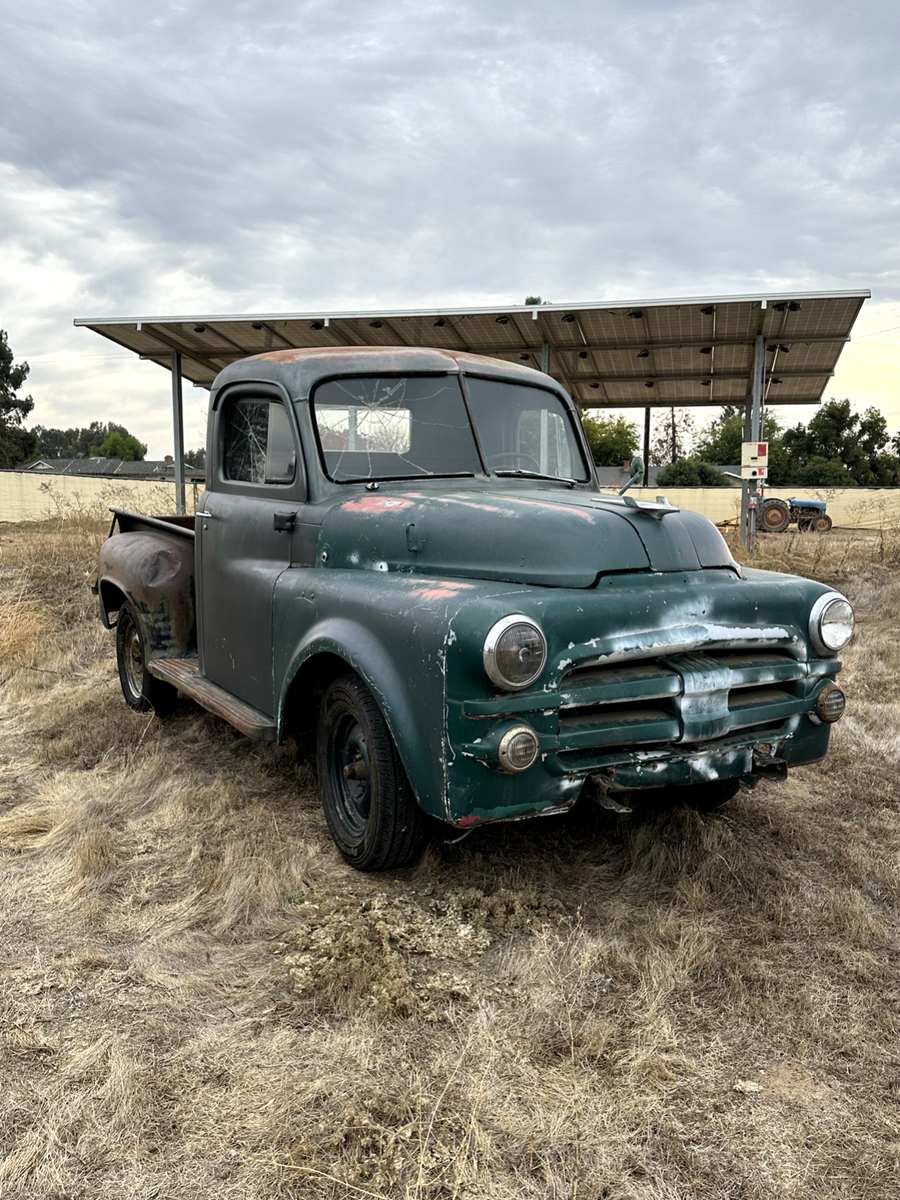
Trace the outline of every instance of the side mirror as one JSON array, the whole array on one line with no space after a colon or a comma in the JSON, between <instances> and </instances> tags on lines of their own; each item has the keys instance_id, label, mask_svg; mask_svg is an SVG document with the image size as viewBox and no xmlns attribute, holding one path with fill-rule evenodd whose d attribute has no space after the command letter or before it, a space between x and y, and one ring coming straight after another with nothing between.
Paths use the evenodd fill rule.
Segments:
<instances>
[{"instance_id":1,"label":"side mirror","mask_svg":"<svg viewBox=\"0 0 900 1200\"><path fill-rule=\"evenodd\" d=\"M621 495L634 485L639 481L643 481L645 467L643 458L639 455L635 455L631 462L631 477L618 494Z\"/></svg>"}]
</instances>

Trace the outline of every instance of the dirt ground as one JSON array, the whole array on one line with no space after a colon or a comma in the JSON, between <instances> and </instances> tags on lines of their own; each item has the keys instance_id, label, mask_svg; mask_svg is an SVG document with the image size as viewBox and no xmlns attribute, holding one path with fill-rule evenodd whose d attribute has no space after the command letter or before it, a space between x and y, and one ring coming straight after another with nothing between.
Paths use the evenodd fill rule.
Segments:
<instances>
[{"instance_id":1,"label":"dirt ground","mask_svg":"<svg viewBox=\"0 0 900 1200\"><path fill-rule=\"evenodd\" d=\"M850 700L824 766L796 771L784 786L762 785L709 817L678 808L624 818L597 810L482 830L455 846L437 841L416 869L366 878L345 867L332 847L317 800L310 746L261 747L184 700L166 722L130 712L120 698L111 636L97 622L87 584L104 523L80 516L0 530L0 1198L403 1198L630 1200L892 1199L900 1195L900 955L897 681L900 676L900 533L765 538L756 563L819 577L851 596L859 622L842 677Z\"/></svg>"}]
</instances>

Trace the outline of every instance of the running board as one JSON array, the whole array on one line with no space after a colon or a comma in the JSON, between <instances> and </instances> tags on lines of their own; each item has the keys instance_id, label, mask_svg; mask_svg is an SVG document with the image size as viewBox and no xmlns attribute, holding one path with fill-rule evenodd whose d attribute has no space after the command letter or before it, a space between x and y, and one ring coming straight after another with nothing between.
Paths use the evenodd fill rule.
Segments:
<instances>
[{"instance_id":1,"label":"running board","mask_svg":"<svg viewBox=\"0 0 900 1200\"><path fill-rule=\"evenodd\" d=\"M161 658L150 660L147 665L149 672L155 677L172 685L209 711L221 717L247 736L273 742L277 737L277 725L273 718L235 697L224 689L199 674L198 658Z\"/></svg>"}]
</instances>

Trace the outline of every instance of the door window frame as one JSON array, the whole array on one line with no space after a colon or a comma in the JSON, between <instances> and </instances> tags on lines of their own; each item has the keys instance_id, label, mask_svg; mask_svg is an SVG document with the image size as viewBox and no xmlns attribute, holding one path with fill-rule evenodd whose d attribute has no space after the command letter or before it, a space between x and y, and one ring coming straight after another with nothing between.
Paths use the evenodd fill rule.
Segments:
<instances>
[{"instance_id":1,"label":"door window frame","mask_svg":"<svg viewBox=\"0 0 900 1200\"><path fill-rule=\"evenodd\" d=\"M241 381L222 389L215 397L212 411L214 428L212 472L208 472L207 487L218 493L287 502L304 502L309 498L297 415L292 402L285 389L274 383ZM225 473L225 440L228 408L238 400L255 400L280 403L286 412L295 452L295 474L293 481L257 483L229 478Z\"/></svg>"}]
</instances>

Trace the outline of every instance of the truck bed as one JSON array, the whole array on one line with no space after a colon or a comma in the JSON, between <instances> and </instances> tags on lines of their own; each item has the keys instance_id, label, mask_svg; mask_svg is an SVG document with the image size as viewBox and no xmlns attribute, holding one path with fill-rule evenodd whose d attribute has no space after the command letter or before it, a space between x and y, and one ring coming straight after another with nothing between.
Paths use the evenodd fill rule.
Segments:
<instances>
[{"instance_id":1,"label":"truck bed","mask_svg":"<svg viewBox=\"0 0 900 1200\"><path fill-rule=\"evenodd\" d=\"M110 511L114 514L109 536L116 532L116 528L123 533L154 529L176 534L191 539L195 538L195 517L191 515L150 516L112 507Z\"/></svg>"}]
</instances>

